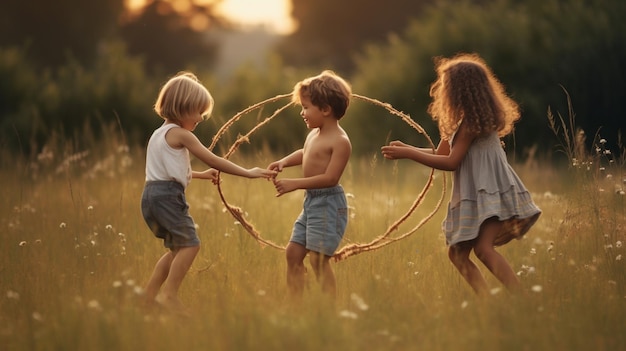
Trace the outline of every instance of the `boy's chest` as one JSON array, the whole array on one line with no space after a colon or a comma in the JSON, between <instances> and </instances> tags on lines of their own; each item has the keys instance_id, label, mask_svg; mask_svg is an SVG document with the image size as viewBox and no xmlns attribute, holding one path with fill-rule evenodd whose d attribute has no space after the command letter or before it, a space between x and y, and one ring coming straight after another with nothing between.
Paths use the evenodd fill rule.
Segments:
<instances>
[{"instance_id":1,"label":"boy's chest","mask_svg":"<svg viewBox=\"0 0 626 351\"><path fill-rule=\"evenodd\" d=\"M309 139L304 147L303 152L304 159L325 159L329 158L332 153L332 143L328 138L320 136L316 136Z\"/></svg>"}]
</instances>

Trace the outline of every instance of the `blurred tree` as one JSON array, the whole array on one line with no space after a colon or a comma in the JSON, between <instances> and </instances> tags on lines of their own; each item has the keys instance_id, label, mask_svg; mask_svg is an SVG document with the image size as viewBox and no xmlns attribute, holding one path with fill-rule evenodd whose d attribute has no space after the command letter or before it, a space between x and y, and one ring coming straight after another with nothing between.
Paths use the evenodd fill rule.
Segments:
<instances>
[{"instance_id":1,"label":"blurred tree","mask_svg":"<svg viewBox=\"0 0 626 351\"><path fill-rule=\"evenodd\" d=\"M546 117L548 106L564 115L568 113L565 96L560 84L570 93L579 125L590 135L589 142L599 128L602 136L610 141L618 142L618 130L626 130L622 117L626 112L624 94L626 87L626 24L621 18L626 11L626 3L622 0L586 0L574 1L552 0L502 0L478 6L469 1L461 2L442 2L426 11L423 16L413 21L401 35L392 36L385 45L370 45L364 54L359 57L357 74L353 78L354 90L390 103L399 109L411 114L414 119L427 128L431 137L438 137L437 128L425 111L430 99L428 92L434 78L433 57L454 55L459 52L477 52L488 62L514 99L520 103L522 110L522 120L517 124L515 135L507 138L508 150L522 154L526 148L536 143L550 153L555 145ZM369 144L384 144L386 138L400 139L423 144L418 135L404 126L394 124L387 119L377 118L375 123L363 123L363 118L369 115L383 113L362 105L355 105L352 111L359 119L346 118L344 125L359 134L367 143L353 143L356 151L373 150Z\"/></svg>"},{"instance_id":2,"label":"blurred tree","mask_svg":"<svg viewBox=\"0 0 626 351\"><path fill-rule=\"evenodd\" d=\"M28 48L28 56L32 61L40 66L57 66L63 64L69 56L82 62L91 62L97 54L98 46L102 40L113 35L119 17L123 10L123 0L57 0L53 1L43 0L24 1L20 0L3 0L0 4L0 46L4 47L13 46Z\"/></svg>"},{"instance_id":3,"label":"blurred tree","mask_svg":"<svg viewBox=\"0 0 626 351\"><path fill-rule=\"evenodd\" d=\"M410 19L420 15L424 6L436 0L388 0L384 1L376 0L318 0L314 1L304 0L292 0L292 16L297 23L297 29L280 44L278 49L288 65L327 67L343 73L350 73L354 70L353 57L367 42L374 41L382 42L390 33L402 31Z\"/></svg>"},{"instance_id":4,"label":"blurred tree","mask_svg":"<svg viewBox=\"0 0 626 351\"><path fill-rule=\"evenodd\" d=\"M218 48L217 42L206 33L213 28L223 28L228 26L226 20L215 15L214 6L217 1L202 5L195 5L190 1L184 2L168 0L151 0L139 13L132 16L127 16L120 28L121 36L128 46L129 53L143 57L149 70L153 72L167 72L178 71L195 64L207 69L214 63ZM174 7L174 4L186 3L186 6Z\"/></svg>"}]
</instances>

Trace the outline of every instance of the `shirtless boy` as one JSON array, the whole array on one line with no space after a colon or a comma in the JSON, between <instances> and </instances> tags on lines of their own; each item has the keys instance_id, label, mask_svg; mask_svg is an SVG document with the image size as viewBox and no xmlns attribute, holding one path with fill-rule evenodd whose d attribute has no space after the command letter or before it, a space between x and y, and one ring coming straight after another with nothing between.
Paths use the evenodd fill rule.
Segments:
<instances>
[{"instance_id":1,"label":"shirtless boy","mask_svg":"<svg viewBox=\"0 0 626 351\"><path fill-rule=\"evenodd\" d=\"M310 263L323 291L334 298L336 293L336 282L330 261L344 234L347 223L347 201L342 187L339 182L351 155L351 144L348 136L339 124L349 105L351 94L351 86L332 71L324 71L320 75L307 78L295 85L292 100L303 107L300 114L310 131L302 148L269 165L267 169L281 172L284 168L298 165L302 166L303 178L274 178L273 182L279 196L297 189L306 189L303 210L295 222L290 240L286 248L287 270L287 283L292 296L298 298L302 296L305 284L305 272L304 259L308 253Z\"/></svg>"}]
</instances>

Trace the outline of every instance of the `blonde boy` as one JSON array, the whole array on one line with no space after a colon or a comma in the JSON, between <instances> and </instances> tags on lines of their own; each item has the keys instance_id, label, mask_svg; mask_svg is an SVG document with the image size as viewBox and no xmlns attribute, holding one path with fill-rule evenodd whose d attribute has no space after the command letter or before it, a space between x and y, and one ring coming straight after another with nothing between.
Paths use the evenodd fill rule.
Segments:
<instances>
[{"instance_id":1,"label":"blonde boy","mask_svg":"<svg viewBox=\"0 0 626 351\"><path fill-rule=\"evenodd\" d=\"M146 181L142 196L141 207L143 216L147 224L156 237L164 241L164 246L169 249L158 261L145 288L144 293L147 305L152 305L162 286L160 302L172 312L188 314L177 295L180 285L198 252L200 243L185 197L185 190L192 177L216 180L218 170L225 173L251 178L275 176L276 172L259 168L245 169L223 158L217 156L207 149L192 132L199 123L210 116L214 102L209 92L192 73L182 72L169 80L162 88L154 106L156 113L165 120L164 124L154 131L148 143L146 161ZM203 172L192 171L190 165L190 153L211 167Z\"/></svg>"}]
</instances>

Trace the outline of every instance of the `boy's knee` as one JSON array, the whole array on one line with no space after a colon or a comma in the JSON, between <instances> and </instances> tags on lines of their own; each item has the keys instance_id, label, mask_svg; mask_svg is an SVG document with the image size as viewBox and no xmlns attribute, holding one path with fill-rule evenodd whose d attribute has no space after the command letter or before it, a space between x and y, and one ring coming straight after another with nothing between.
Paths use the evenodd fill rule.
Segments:
<instances>
[{"instance_id":1,"label":"boy's knee","mask_svg":"<svg viewBox=\"0 0 626 351\"><path fill-rule=\"evenodd\" d=\"M320 253L314 252L310 252L309 255L309 259L311 266L315 268L313 269L322 268L328 264L329 262L328 258L324 255Z\"/></svg>"}]
</instances>

